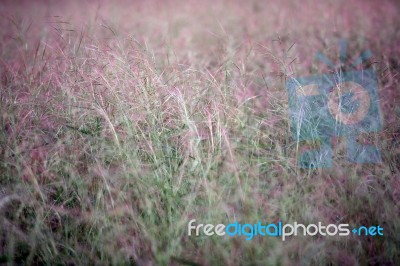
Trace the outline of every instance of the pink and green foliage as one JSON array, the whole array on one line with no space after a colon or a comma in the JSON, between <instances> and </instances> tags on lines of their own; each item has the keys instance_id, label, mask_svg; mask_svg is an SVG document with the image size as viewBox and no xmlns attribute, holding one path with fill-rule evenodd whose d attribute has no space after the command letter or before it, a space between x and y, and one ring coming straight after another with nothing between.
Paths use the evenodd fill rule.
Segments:
<instances>
[{"instance_id":1,"label":"pink and green foliage","mask_svg":"<svg viewBox=\"0 0 400 266\"><path fill-rule=\"evenodd\" d=\"M393 0L373 1L350 0L328 1L307 0L245 1L178 1L0 1L0 263L91 265L103 264L172 265L186 264L197 265L275 264L282 265L313 264L317 265L396 264L400 259L400 118L399 68L400 64L400 5ZM314 58L315 53L320 50L335 63L340 62L337 41L342 38L348 39L348 62L352 62L365 49L370 49L374 56L358 68L373 68L377 75L383 131L360 136L360 141L376 145L382 153L382 163L361 165L347 162L344 142L339 137L333 141L333 164L331 169L299 169L295 158L302 148L316 146L313 142L297 143L290 132L289 109L285 86L288 78L321 73L335 74ZM284 242L274 238L256 238L248 242L240 238L188 237L186 227L191 218L216 224L237 220L251 223L258 220L312 223L316 222L382 225L385 237L297 237Z\"/></svg>"}]
</instances>

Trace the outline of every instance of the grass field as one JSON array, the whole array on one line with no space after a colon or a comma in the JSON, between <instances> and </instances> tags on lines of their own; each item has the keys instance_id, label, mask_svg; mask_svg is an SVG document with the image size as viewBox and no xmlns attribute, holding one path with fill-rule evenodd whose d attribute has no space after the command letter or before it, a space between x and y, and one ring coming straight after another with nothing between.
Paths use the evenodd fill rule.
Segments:
<instances>
[{"instance_id":1,"label":"grass field","mask_svg":"<svg viewBox=\"0 0 400 266\"><path fill-rule=\"evenodd\" d=\"M400 261L400 53L400 5L394 1L321 1L313 0L256 1L153 1L1 1L0 8L0 262L11 265L395 265ZM302 146L316 143L299 143L291 134L286 83L289 78L336 72L314 58L319 50L337 65L339 61L339 39L348 39L347 64L355 59L365 50L370 49L374 55L358 68L373 68L377 74L383 127L379 133L364 134L362 138L380 149L383 162L376 164L356 164L347 161L344 138L334 139L333 168L301 169L296 160ZM384 227L384 236L296 236L283 241L275 237L259 237L247 242L244 237L188 236L188 222L193 219L200 223L254 223L260 221L310 224L320 221L325 224L378 225Z\"/></svg>"}]
</instances>

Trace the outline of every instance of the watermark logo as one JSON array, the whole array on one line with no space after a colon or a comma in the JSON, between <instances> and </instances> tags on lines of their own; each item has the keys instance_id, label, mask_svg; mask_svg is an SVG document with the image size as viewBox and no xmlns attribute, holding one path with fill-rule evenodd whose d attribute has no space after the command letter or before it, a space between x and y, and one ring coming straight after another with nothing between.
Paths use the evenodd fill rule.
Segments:
<instances>
[{"instance_id":1,"label":"watermark logo","mask_svg":"<svg viewBox=\"0 0 400 266\"><path fill-rule=\"evenodd\" d=\"M310 224L306 225L295 222L292 224L285 224L281 222L273 223L264 223L260 221L254 224L234 222L226 225L224 224L205 224L199 223L194 219L188 222L187 230L188 236L198 236L202 235L207 236L214 236L212 235L223 236L227 235L231 237L238 236L243 236L248 241L257 236L266 237L264 236L275 237L280 237L284 241L288 239L288 237L301 235L306 236L314 236L318 235L323 237L330 236L348 236L352 234L356 236L383 236L383 228L379 226L364 226L354 227L351 231L349 224L335 224L323 225L321 221L316 224Z\"/></svg>"},{"instance_id":2,"label":"watermark logo","mask_svg":"<svg viewBox=\"0 0 400 266\"><path fill-rule=\"evenodd\" d=\"M298 160L300 168L327 168L332 167L332 137L346 137L347 160L358 163L377 163L381 161L381 155L376 146L357 143L357 136L360 134L380 131L382 126L380 113L378 92L378 84L375 71L371 68L360 70L356 70L364 61L371 57L372 53L368 50L362 53L351 66L355 69L351 71L343 71L346 59L347 41L340 40L340 55L341 63L339 68L335 68L335 66L327 57L318 52L317 58L331 68L336 70L336 74L323 74L289 79L286 87L288 92L291 128L293 137L296 141L312 141L320 144L319 149L310 149L298 155Z\"/></svg>"}]
</instances>

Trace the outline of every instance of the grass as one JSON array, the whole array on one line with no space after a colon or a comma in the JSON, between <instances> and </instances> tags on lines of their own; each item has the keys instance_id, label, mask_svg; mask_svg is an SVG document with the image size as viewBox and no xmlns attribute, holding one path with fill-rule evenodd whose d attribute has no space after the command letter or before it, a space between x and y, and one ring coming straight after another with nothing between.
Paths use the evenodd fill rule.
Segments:
<instances>
[{"instance_id":1,"label":"grass","mask_svg":"<svg viewBox=\"0 0 400 266\"><path fill-rule=\"evenodd\" d=\"M381 3L354 1L330 4L311 1L303 4L293 1L271 2L251 1L245 4L233 1L207 2L118 2L114 5L91 1L83 3L1 2L1 18L0 165L0 262L7 264L91 265L95 264L132 265L309 265L395 264L399 259L400 234L399 115L399 57L398 5L388 0ZM338 59L337 42L339 37L349 38L349 57L355 58L368 47L375 56L361 67L373 67L378 74L380 101L384 124L382 132L364 136L381 149L383 163L362 165L346 162L343 139L334 140L334 166L330 169L298 169L296 158L303 143L296 143L290 132L286 80L291 77L328 72L324 65L312 60L319 49L333 60ZM259 220L307 223L348 223L352 225L382 225L385 237L296 237L284 242L277 238L256 238L248 242L241 237L188 237L187 224L192 218L203 223L255 222Z\"/></svg>"}]
</instances>

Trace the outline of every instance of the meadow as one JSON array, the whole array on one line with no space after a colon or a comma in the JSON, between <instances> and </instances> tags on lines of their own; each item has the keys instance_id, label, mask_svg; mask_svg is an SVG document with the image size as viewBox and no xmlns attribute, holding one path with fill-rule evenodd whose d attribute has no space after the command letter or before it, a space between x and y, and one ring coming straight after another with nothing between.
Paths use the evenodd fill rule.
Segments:
<instances>
[{"instance_id":1,"label":"meadow","mask_svg":"<svg viewBox=\"0 0 400 266\"><path fill-rule=\"evenodd\" d=\"M318 0L248 1L178 1L50 1L0 1L0 262L9 265L397 265L400 260L400 78L400 5L395 1ZM339 39L348 40L346 63L353 62L364 50L371 49L373 56L359 66L359 70L372 68L377 75L382 131L360 135L363 142L377 145L383 160L376 164L360 164L349 162L346 157L346 144L342 137L333 139L333 166L329 168L303 169L298 166L297 157L302 148L319 144L302 143L292 137L286 84L289 78L336 72L314 58L317 52L323 53L336 65L340 62ZM384 236L296 236L283 241L274 237L256 237L249 242L242 237L188 236L188 222L193 219L203 223L255 222L260 221L310 224L320 221L325 224L378 225L384 227Z\"/></svg>"}]
</instances>

